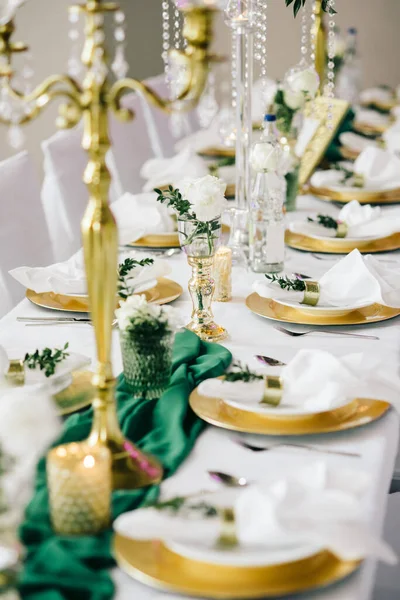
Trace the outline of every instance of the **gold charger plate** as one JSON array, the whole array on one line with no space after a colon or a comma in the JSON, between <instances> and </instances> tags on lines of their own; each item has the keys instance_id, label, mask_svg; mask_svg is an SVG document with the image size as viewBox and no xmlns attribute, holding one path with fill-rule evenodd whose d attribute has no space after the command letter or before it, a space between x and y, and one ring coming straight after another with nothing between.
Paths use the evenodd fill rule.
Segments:
<instances>
[{"instance_id":1,"label":"gold charger plate","mask_svg":"<svg viewBox=\"0 0 400 600\"><path fill-rule=\"evenodd\" d=\"M51 292L45 292L37 293L32 290L27 290L26 295L31 302L39 306L50 309L71 312L89 312L88 301L88 296L73 296L58 294ZM169 279L163 277L158 280L157 285L143 293L148 301L161 305L174 301L182 294L183 290L179 284Z\"/></svg>"},{"instance_id":2,"label":"gold charger plate","mask_svg":"<svg viewBox=\"0 0 400 600\"><path fill-rule=\"evenodd\" d=\"M339 150L343 158L353 161L357 159L361 152L350 148L346 146L341 146Z\"/></svg>"},{"instance_id":3,"label":"gold charger plate","mask_svg":"<svg viewBox=\"0 0 400 600\"><path fill-rule=\"evenodd\" d=\"M376 100L374 100L370 102L362 102L361 105L362 107L367 108L378 109L379 111L386 112L390 112L397 104L396 100L393 98L394 99L390 102L383 102Z\"/></svg>"},{"instance_id":4,"label":"gold charger plate","mask_svg":"<svg viewBox=\"0 0 400 600\"><path fill-rule=\"evenodd\" d=\"M118 566L134 579L159 590L173 592L185 595L216 599L229 599L281 597L308 590L324 587L334 583L353 573L361 565L360 561L342 561L326 550L307 558L289 563L263 567L238 567L213 564L196 561L174 553L158 540L146 541L136 541L116 533L114 539L113 550Z\"/></svg>"},{"instance_id":5,"label":"gold charger plate","mask_svg":"<svg viewBox=\"0 0 400 600\"><path fill-rule=\"evenodd\" d=\"M285 241L286 245L299 250L314 252L319 252L337 254L346 254L351 252L352 250L357 249L362 253L372 253L396 250L400 248L400 233L395 233L389 236L383 238L372 240L356 240L350 241L345 238L323 239L319 239L303 234L293 232L288 229L285 233Z\"/></svg>"},{"instance_id":6,"label":"gold charger plate","mask_svg":"<svg viewBox=\"0 0 400 600\"><path fill-rule=\"evenodd\" d=\"M304 309L289 307L274 301L273 299L263 298L254 292L247 297L245 302L247 307L254 313L262 317L277 321L291 323L295 324L332 326L363 325L387 320L396 317L400 314L400 308L394 308L376 304L350 311L344 314L338 315L332 315L328 312L323 314L320 312L314 314L310 309Z\"/></svg>"},{"instance_id":7,"label":"gold charger plate","mask_svg":"<svg viewBox=\"0 0 400 600\"><path fill-rule=\"evenodd\" d=\"M400 188L390 190L374 191L370 191L359 188L354 188L350 190L346 190L342 191L338 190L334 190L324 187L318 187L310 185L307 191L323 200L330 201L334 201L342 203L347 203L355 199L361 204L383 204L400 203Z\"/></svg>"},{"instance_id":8,"label":"gold charger plate","mask_svg":"<svg viewBox=\"0 0 400 600\"><path fill-rule=\"evenodd\" d=\"M89 371L77 371L72 374L72 382L67 388L56 394L53 397L57 406L59 414L65 416L82 409L90 405L95 395L95 389L92 384L93 373Z\"/></svg>"},{"instance_id":9,"label":"gold charger plate","mask_svg":"<svg viewBox=\"0 0 400 600\"><path fill-rule=\"evenodd\" d=\"M361 426L374 421L383 416L390 409L390 404L383 401L367 399L356 399L346 405L324 412L309 414L283 415L278 412L265 414L248 411L227 404L221 399L201 396L195 388L189 399L190 406L201 419L215 426L230 430L262 435L279 436L283 435L292 436L327 433L346 430Z\"/></svg>"},{"instance_id":10,"label":"gold charger plate","mask_svg":"<svg viewBox=\"0 0 400 600\"><path fill-rule=\"evenodd\" d=\"M205 158L218 158L222 157L235 158L235 147L230 148L221 146L220 147L216 146L210 146L198 151L197 154Z\"/></svg>"},{"instance_id":11,"label":"gold charger plate","mask_svg":"<svg viewBox=\"0 0 400 600\"><path fill-rule=\"evenodd\" d=\"M176 232L169 234L150 234L142 237L134 242L131 242L129 245L133 247L150 248L180 248L178 233Z\"/></svg>"},{"instance_id":12,"label":"gold charger plate","mask_svg":"<svg viewBox=\"0 0 400 600\"><path fill-rule=\"evenodd\" d=\"M385 126L381 126L373 125L361 122L354 122L352 126L354 131L358 132L367 136L375 136L380 135L388 129L389 125Z\"/></svg>"}]
</instances>

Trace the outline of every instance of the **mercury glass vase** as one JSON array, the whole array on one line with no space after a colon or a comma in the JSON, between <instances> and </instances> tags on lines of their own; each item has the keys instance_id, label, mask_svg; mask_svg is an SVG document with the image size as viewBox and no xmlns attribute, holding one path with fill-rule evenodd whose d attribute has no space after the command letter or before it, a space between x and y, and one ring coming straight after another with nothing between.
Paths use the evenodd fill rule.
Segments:
<instances>
[{"instance_id":1,"label":"mercury glass vase","mask_svg":"<svg viewBox=\"0 0 400 600\"><path fill-rule=\"evenodd\" d=\"M148 399L159 398L168 386L172 364L172 350L175 333L169 332L161 335L137 335L133 329L126 331L120 331L120 340L123 364L123 370L126 383L135 397L142 397Z\"/></svg>"},{"instance_id":2,"label":"mercury glass vase","mask_svg":"<svg viewBox=\"0 0 400 600\"><path fill-rule=\"evenodd\" d=\"M193 306L191 320L186 328L194 332L204 341L216 342L225 338L227 334L226 330L215 323L211 306L215 289L215 284L212 273L215 252L220 243L221 231L221 219L219 218L205 224L183 219L178 220L178 232L181 246L187 256L188 262L192 269L192 276L189 281L188 287Z\"/></svg>"}]
</instances>

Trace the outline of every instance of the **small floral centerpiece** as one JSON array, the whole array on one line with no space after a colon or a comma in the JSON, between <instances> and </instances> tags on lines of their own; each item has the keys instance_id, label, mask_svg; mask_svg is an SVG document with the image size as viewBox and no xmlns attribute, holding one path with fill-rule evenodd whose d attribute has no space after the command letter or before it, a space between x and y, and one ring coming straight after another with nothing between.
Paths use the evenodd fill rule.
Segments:
<instances>
[{"instance_id":1,"label":"small floral centerpiece","mask_svg":"<svg viewBox=\"0 0 400 600\"><path fill-rule=\"evenodd\" d=\"M186 327L191 330L204 340L209 341L217 341L223 339L226 335L226 330L215 323L211 309L211 305L214 292L214 281L211 274L215 252L219 245L221 234L221 216L225 202L224 194L226 189L226 184L217 177L208 175L198 179L184 179L177 190L170 186L166 192L156 189L158 202L165 203L176 211L178 219L178 228L180 243L188 257L188 261L193 271L192 277L189 282L189 290L193 303L192 320Z\"/></svg>"},{"instance_id":2,"label":"small floral centerpiece","mask_svg":"<svg viewBox=\"0 0 400 600\"><path fill-rule=\"evenodd\" d=\"M179 314L175 308L147 303L145 295L133 295L120 302L120 307L115 311L119 328L125 381L136 396L151 399L160 397L168 384L171 371L172 359L172 347L176 331L181 325Z\"/></svg>"}]
</instances>

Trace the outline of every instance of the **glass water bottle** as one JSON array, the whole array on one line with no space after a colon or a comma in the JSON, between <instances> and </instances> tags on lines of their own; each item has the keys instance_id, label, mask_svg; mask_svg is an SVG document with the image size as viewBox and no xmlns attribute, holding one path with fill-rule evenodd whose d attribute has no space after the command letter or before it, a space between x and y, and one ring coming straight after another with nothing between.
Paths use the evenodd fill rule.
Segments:
<instances>
[{"instance_id":1,"label":"glass water bottle","mask_svg":"<svg viewBox=\"0 0 400 600\"><path fill-rule=\"evenodd\" d=\"M275 128L276 115L265 115L265 128L260 140L252 147L251 163L255 176L252 192L250 214L250 265L252 270L258 273L273 273L282 271L284 267L284 243L285 231L283 209L286 186L285 178L279 174L279 168L282 157L282 151Z\"/></svg>"}]
</instances>

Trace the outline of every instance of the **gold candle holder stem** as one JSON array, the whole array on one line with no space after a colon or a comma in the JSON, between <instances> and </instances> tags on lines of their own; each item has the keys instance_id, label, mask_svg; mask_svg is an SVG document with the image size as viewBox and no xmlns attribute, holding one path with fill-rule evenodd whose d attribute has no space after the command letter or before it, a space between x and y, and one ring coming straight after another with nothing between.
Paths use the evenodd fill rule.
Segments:
<instances>
[{"instance_id":1,"label":"gold candle holder stem","mask_svg":"<svg viewBox=\"0 0 400 600\"><path fill-rule=\"evenodd\" d=\"M315 67L320 79L320 93L323 94L324 90L325 80L327 49L326 31L324 21L322 5L322 0L315 0L314 9L315 20L313 27L315 38L316 51L315 52Z\"/></svg>"}]
</instances>

